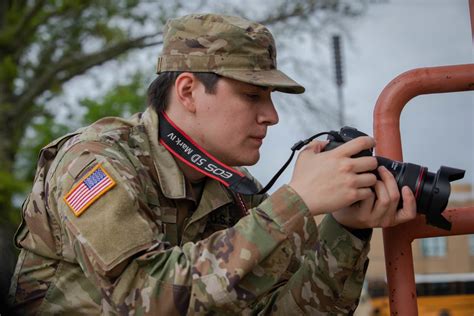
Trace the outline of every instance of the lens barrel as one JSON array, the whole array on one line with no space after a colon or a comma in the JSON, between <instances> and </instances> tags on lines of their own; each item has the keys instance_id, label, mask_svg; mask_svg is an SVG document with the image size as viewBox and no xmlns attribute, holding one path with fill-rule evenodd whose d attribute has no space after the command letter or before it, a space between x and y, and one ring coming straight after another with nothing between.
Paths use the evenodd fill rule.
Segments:
<instances>
[{"instance_id":1,"label":"lens barrel","mask_svg":"<svg viewBox=\"0 0 474 316\"><path fill-rule=\"evenodd\" d=\"M443 166L435 173L429 172L428 168L415 164L396 161L383 157L375 156L379 166L381 165L390 171L396 180L399 191L405 186L408 186L415 195L417 206L417 212L426 215L427 223L446 230L451 230L451 223L444 218L441 214L445 209L447 205L451 190L450 182L464 178L465 170ZM354 128L345 126L339 132L331 131L328 137L329 142L325 147L324 151L333 149L354 138L367 135ZM372 155L372 150L365 150L353 156L353 158ZM403 207L402 199L400 199L399 208ZM375 175L380 179L378 173L374 171Z\"/></svg>"},{"instance_id":2,"label":"lens barrel","mask_svg":"<svg viewBox=\"0 0 474 316\"><path fill-rule=\"evenodd\" d=\"M392 173L396 180L399 191L404 186L408 186L415 195L417 206L417 212L425 214L427 218L427 222L437 227L450 230L452 224L444 218L441 214L446 208L451 191L450 182L463 178L465 171L460 169L442 166L436 173L429 172L427 168L415 164L398 162L387 158L376 156L379 165L383 165ZM404 207L400 199L399 208Z\"/></svg>"},{"instance_id":3,"label":"lens barrel","mask_svg":"<svg viewBox=\"0 0 474 316\"><path fill-rule=\"evenodd\" d=\"M379 166L383 166L389 171L390 171L395 178L400 191L403 186L407 186L411 189L414 194L417 201L418 207L421 194L425 183L425 179L428 172L427 168L415 164L409 163L404 163L388 159L380 156L376 156L377 161ZM400 203L399 207L402 207L401 201Z\"/></svg>"}]
</instances>

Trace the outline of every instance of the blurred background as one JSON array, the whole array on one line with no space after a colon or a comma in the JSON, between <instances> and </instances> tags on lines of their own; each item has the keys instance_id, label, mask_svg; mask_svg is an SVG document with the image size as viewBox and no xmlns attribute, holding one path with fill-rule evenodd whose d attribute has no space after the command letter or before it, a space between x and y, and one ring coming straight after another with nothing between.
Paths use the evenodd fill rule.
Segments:
<instances>
[{"instance_id":1,"label":"blurred background","mask_svg":"<svg viewBox=\"0 0 474 316\"><path fill-rule=\"evenodd\" d=\"M414 68L473 63L473 49L468 0L285 0L157 1L141 0L99 1L46 0L20 1L0 1L0 211L0 297L5 297L16 254L12 241L14 231L20 222L20 207L31 187L39 150L53 139L105 116L126 116L144 109L146 88L155 77L155 65L161 46L162 27L168 18L195 12L217 12L241 16L264 23L271 29L277 42L279 67L306 87L307 92L301 96L274 94L274 100L280 115L280 123L271 129L263 144L261 162L249 168L264 185L286 160L294 143L319 132L350 125L372 135L374 105L382 89L397 75ZM466 176L454 185L450 203L455 206L474 206L474 156L474 101L472 91L439 95L422 96L411 100L402 113L401 126L404 160L426 166L433 172L443 165L466 169ZM449 301L429 310L420 309L420 314L474 315L474 240L472 236L423 239L413 244L416 271L420 285L419 296L423 293L428 297L448 297ZM371 261L367 281L367 292L358 311L360 315L384 315L386 311L385 273L380 231L376 230L372 244ZM291 174L290 167L273 188L289 181ZM450 306L459 299L458 308ZM452 313L456 308L466 314Z\"/></svg>"}]
</instances>

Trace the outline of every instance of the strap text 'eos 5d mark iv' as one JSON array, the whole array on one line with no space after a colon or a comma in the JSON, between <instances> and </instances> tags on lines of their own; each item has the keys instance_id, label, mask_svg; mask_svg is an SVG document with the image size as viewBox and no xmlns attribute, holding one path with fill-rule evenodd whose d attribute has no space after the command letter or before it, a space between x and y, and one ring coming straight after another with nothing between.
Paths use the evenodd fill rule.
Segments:
<instances>
[{"instance_id":1,"label":"strap text 'eos 5d mark iv'","mask_svg":"<svg viewBox=\"0 0 474 316\"><path fill-rule=\"evenodd\" d=\"M337 132L325 132L319 133L307 139L298 141L291 148L292 152L289 158L286 162L263 189L259 191L255 183L249 179L242 173L224 164L207 152L191 139L188 135L172 122L165 112L160 112L158 116L159 118L159 142L171 153L177 158L196 170L222 183L231 190L237 193L246 194L263 194L267 192L290 163L296 151L299 150L308 144L314 139L320 136L329 134L337 136Z\"/></svg>"},{"instance_id":2,"label":"strap text 'eos 5d mark iv'","mask_svg":"<svg viewBox=\"0 0 474 316\"><path fill-rule=\"evenodd\" d=\"M158 114L159 120L159 141L169 152L192 168L222 183L232 191L243 194L256 194L260 192L254 182L247 178L243 173L224 164L207 152L191 139L188 135L172 122L170 118L163 111Z\"/></svg>"}]
</instances>

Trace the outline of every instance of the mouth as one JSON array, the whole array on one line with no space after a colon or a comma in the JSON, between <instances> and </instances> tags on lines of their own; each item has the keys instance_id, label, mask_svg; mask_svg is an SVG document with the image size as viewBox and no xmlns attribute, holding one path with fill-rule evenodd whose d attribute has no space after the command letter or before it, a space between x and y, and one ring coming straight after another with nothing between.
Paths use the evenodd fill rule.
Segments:
<instances>
[{"instance_id":1,"label":"mouth","mask_svg":"<svg viewBox=\"0 0 474 316\"><path fill-rule=\"evenodd\" d=\"M257 133L259 134L253 134L249 136L252 138L259 139L263 139L262 140L266 137L266 133Z\"/></svg>"},{"instance_id":2,"label":"mouth","mask_svg":"<svg viewBox=\"0 0 474 316\"><path fill-rule=\"evenodd\" d=\"M250 136L250 139L256 142L260 145L263 143L263 139L264 139L266 135L253 135L255 136Z\"/></svg>"}]
</instances>

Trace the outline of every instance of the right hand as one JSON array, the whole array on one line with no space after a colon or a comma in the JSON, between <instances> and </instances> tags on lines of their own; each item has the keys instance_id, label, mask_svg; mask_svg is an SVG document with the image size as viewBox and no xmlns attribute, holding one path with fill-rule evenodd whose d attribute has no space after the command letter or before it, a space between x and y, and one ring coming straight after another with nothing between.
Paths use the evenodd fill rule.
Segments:
<instances>
[{"instance_id":1,"label":"right hand","mask_svg":"<svg viewBox=\"0 0 474 316\"><path fill-rule=\"evenodd\" d=\"M371 187L375 185L377 181L376 176L371 171L376 169L378 164L375 157L350 158L361 151L376 146L374 141L371 137L365 136L356 138L332 150L325 152L320 152L328 142L313 141L299 154L289 185L298 193L305 203L313 216L338 210L359 201L364 200L374 195Z\"/></svg>"}]
</instances>

